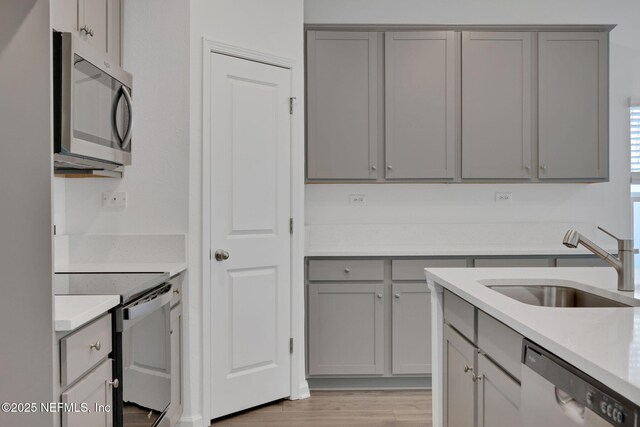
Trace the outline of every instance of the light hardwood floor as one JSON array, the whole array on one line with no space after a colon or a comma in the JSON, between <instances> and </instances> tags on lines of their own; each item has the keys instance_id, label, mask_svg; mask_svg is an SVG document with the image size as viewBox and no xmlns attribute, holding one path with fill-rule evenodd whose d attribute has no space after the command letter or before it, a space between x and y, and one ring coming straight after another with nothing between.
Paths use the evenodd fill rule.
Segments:
<instances>
[{"instance_id":1,"label":"light hardwood floor","mask_svg":"<svg viewBox=\"0 0 640 427\"><path fill-rule=\"evenodd\" d=\"M376 427L380 426L431 427L431 391L317 391L312 393L311 398L297 401L282 400L212 422L212 427L237 427L241 426L254 427L336 427L343 426Z\"/></svg>"}]
</instances>

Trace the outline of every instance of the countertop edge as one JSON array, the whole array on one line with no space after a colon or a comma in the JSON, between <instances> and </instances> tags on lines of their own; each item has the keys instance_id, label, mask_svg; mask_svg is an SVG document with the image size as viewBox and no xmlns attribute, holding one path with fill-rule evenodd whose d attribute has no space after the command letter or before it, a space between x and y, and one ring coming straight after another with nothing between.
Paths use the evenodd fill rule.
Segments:
<instances>
[{"instance_id":1,"label":"countertop edge","mask_svg":"<svg viewBox=\"0 0 640 427\"><path fill-rule=\"evenodd\" d=\"M55 333L65 332L69 332L74 330L104 314L114 307L120 304L120 297L117 295L93 295L89 296L69 295L60 295L55 297L56 305L63 304L65 300L70 303L75 300L75 302L81 301L84 308L76 308L73 313L64 317L58 317L61 310L56 309L54 313L55 319Z\"/></svg>"}]
</instances>

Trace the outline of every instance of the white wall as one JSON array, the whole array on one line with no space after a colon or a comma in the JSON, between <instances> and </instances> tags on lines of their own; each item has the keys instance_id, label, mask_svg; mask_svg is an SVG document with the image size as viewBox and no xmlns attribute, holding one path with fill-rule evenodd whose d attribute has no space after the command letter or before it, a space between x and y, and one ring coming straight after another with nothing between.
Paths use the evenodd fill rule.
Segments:
<instances>
[{"instance_id":1,"label":"white wall","mask_svg":"<svg viewBox=\"0 0 640 427\"><path fill-rule=\"evenodd\" d=\"M446 1L424 0L305 0L305 23L358 24L619 24L610 35L610 182L599 184L491 184L440 185L436 184L352 185L306 185L306 220L308 224L331 223L387 223L458 222L467 223L492 222L590 222L602 225L621 235L631 235L631 214L629 198L628 97L640 95L640 26L638 22L640 3L636 0L607 1L603 0L524 0L520 1L498 0L485 1L467 0ZM514 201L509 205L497 205L494 201L494 191L512 191ZM348 196L351 192L367 194L367 207L348 206Z\"/></svg>"},{"instance_id":2,"label":"white wall","mask_svg":"<svg viewBox=\"0 0 640 427\"><path fill-rule=\"evenodd\" d=\"M293 216L301 225L303 220L302 202L303 194L303 98L304 94L303 77L303 0L297 0L191 0L191 101L190 186L189 215L189 268L192 273L203 269L202 238L202 201L200 196L202 176L202 37L213 40L293 59L298 63L293 76L293 93L301 101L293 120L293 132L295 144L293 148L294 178L294 198L297 203ZM293 282L300 284L292 293L293 305L302 309L302 260L303 246L302 233L298 232L294 235L294 253L299 254L293 273ZM201 329L203 313L195 303L201 300L201 287L193 283L190 289L193 293L189 299L194 304L188 308L192 318L188 319L190 332L194 339L199 334L208 334ZM200 372L193 368L186 383L190 389L187 393L197 396L199 385L207 389L207 368ZM202 353L202 342L193 340L190 346L190 358L194 368L197 362L207 364L206 360L197 360ZM197 402L193 398L185 415L193 418L208 406L208 401L199 403L203 406L196 407ZM293 363L303 381L293 393L298 396L300 389L305 389L303 355ZM294 322L294 336L302 343L302 322ZM208 425L208 420L203 420L202 425ZM209 395L203 394L206 401Z\"/></svg>"},{"instance_id":3,"label":"white wall","mask_svg":"<svg viewBox=\"0 0 640 427\"><path fill-rule=\"evenodd\" d=\"M0 302L0 402L54 402L54 349L52 273L52 190L51 73L51 40L48 0L0 1L0 237L0 286L2 293ZM0 415L0 425L45 427L53 425L54 414L42 412L30 413L6 413L2 411Z\"/></svg>"},{"instance_id":4,"label":"white wall","mask_svg":"<svg viewBox=\"0 0 640 427\"><path fill-rule=\"evenodd\" d=\"M132 148L133 164L127 167L123 179L64 179L64 188L56 182L55 200L65 202L65 216L61 215L56 207L56 221L64 223L58 227L58 234L142 234L187 233L188 182L189 100L188 86L189 70L188 3L165 0L124 1L124 34L123 67L133 74L133 91L134 113ZM125 209L102 208L102 191L127 191L128 205Z\"/></svg>"}]
</instances>

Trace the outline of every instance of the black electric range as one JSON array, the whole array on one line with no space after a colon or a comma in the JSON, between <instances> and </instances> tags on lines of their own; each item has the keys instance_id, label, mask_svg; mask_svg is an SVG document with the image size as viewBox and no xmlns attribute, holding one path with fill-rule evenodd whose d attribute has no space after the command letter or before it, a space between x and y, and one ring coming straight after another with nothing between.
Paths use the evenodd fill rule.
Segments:
<instances>
[{"instance_id":1,"label":"black electric range","mask_svg":"<svg viewBox=\"0 0 640 427\"><path fill-rule=\"evenodd\" d=\"M170 302L173 295L168 273L56 273L54 279L54 295L119 295L121 304L112 310L113 350L112 356L114 361L113 380L115 384L113 390L113 426L118 427L154 427L168 425L167 410L170 404L171 394L171 372L170 331Z\"/></svg>"}]
</instances>

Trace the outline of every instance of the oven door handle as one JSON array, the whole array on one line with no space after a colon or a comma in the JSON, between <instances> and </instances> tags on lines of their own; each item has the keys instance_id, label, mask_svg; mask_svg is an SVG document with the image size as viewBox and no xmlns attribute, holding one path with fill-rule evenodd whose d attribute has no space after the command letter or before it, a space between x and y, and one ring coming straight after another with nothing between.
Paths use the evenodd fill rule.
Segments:
<instances>
[{"instance_id":1,"label":"oven door handle","mask_svg":"<svg viewBox=\"0 0 640 427\"><path fill-rule=\"evenodd\" d=\"M158 295L151 299L142 303L123 307L123 316L124 320L134 320L145 316L159 309L170 302L174 294L171 292L172 286L171 284L167 284L167 286L163 289L163 293Z\"/></svg>"}]
</instances>

